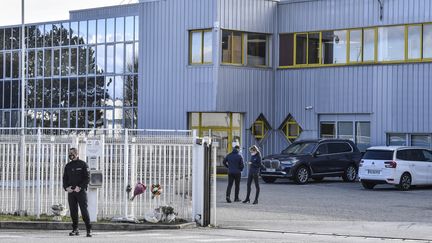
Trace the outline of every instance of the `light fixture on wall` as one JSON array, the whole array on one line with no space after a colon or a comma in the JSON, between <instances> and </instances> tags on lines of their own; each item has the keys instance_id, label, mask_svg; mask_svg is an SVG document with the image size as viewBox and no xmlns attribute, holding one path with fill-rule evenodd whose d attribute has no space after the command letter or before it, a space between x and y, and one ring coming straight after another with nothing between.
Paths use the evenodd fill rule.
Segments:
<instances>
[{"instance_id":1,"label":"light fixture on wall","mask_svg":"<svg viewBox=\"0 0 432 243\"><path fill-rule=\"evenodd\" d=\"M312 110L313 108L313 106L307 106L306 105L305 110Z\"/></svg>"}]
</instances>

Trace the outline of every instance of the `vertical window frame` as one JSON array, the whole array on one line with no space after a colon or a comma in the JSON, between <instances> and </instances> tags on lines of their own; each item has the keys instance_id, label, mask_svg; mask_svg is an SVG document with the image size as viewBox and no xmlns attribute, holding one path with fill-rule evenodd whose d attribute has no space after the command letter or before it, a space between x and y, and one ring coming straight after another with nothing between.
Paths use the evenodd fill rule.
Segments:
<instances>
[{"instance_id":1,"label":"vertical window frame","mask_svg":"<svg viewBox=\"0 0 432 243\"><path fill-rule=\"evenodd\" d=\"M404 49L405 47L404 54L404 58L405 56L404 62L419 62L423 60L423 28L424 24L406 24L405 27L405 42ZM410 59L409 56L409 41L408 43L409 37L409 27L413 27L415 26L420 27L420 57L418 58L414 58Z\"/></svg>"},{"instance_id":2,"label":"vertical window frame","mask_svg":"<svg viewBox=\"0 0 432 243\"><path fill-rule=\"evenodd\" d=\"M347 64L359 64L363 63L363 50L364 48L363 43L364 45L363 40L364 32L362 28L355 28L353 29L348 29L347 38ZM353 32L354 31L360 31L361 36L360 39L360 50L361 58L358 60L360 61L351 61L351 32Z\"/></svg>"},{"instance_id":3,"label":"vertical window frame","mask_svg":"<svg viewBox=\"0 0 432 243\"><path fill-rule=\"evenodd\" d=\"M213 62L214 61L208 62L204 62L204 46L205 48L204 41L204 34L210 32L212 33L214 31L211 29L197 29L195 30L190 30L189 33L189 64L191 65L195 65L212 64ZM192 59L192 37L193 33L200 33L201 39L201 46L200 50L201 54L201 58L200 62L193 62ZM212 49L213 47L213 42L212 44Z\"/></svg>"}]
</instances>

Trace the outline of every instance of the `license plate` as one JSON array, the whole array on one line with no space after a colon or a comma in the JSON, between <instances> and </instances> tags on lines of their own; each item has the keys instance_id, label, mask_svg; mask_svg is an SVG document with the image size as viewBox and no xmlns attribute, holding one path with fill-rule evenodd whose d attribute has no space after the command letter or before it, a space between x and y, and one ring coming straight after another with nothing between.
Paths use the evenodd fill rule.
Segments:
<instances>
[{"instance_id":1,"label":"license plate","mask_svg":"<svg viewBox=\"0 0 432 243\"><path fill-rule=\"evenodd\" d=\"M268 168L267 167L266 172L274 172L277 170L273 168Z\"/></svg>"},{"instance_id":2,"label":"license plate","mask_svg":"<svg viewBox=\"0 0 432 243\"><path fill-rule=\"evenodd\" d=\"M382 172L379 170L368 170L368 174L374 175L378 175Z\"/></svg>"}]
</instances>

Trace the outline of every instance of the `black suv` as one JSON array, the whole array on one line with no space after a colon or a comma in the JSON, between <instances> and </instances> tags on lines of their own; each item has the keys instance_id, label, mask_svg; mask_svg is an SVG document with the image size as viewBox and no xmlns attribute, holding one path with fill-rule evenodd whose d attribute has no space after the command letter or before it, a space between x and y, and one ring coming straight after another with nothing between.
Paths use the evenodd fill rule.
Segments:
<instances>
[{"instance_id":1,"label":"black suv","mask_svg":"<svg viewBox=\"0 0 432 243\"><path fill-rule=\"evenodd\" d=\"M264 166L261 170L262 179L267 183L271 183L275 182L277 178L285 178L292 179L299 184L305 184L311 178L317 181L321 181L325 177L342 177L344 181L352 182L356 180L359 165L362 155L356 145L351 140L335 139L319 139L317 140L306 140L295 142L289 146L279 154L266 156L262 161Z\"/></svg>"}]
</instances>

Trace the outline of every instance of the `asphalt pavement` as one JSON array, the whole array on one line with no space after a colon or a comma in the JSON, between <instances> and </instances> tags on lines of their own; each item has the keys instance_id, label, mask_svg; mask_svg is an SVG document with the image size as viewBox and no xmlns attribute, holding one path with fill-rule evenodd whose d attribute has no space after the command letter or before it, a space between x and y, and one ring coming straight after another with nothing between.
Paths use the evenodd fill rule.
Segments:
<instances>
[{"instance_id":1,"label":"asphalt pavement","mask_svg":"<svg viewBox=\"0 0 432 243\"><path fill-rule=\"evenodd\" d=\"M426 241L432 240L432 187L418 187L408 191L400 191L392 186L384 185L378 186L373 190L364 190L360 183L347 183L338 178L332 178L319 182L312 182L305 185L299 185L287 180L280 180L273 184L260 183L261 193L258 205L238 203L226 203L224 194L227 182L225 178L219 178L217 186L218 197L217 204L217 222L219 227L227 229L241 229L290 233L298 233L322 235L336 235L342 237L370 237L378 239ZM241 181L240 199L244 199L246 192L246 180ZM254 189L252 185L252 201L254 196Z\"/></svg>"}]
</instances>

